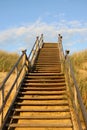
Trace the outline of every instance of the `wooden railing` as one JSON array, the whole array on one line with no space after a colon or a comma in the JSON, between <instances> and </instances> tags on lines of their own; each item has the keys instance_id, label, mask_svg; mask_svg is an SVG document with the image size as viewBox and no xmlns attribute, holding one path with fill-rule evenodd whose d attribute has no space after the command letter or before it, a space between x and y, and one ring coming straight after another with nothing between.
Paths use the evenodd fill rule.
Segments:
<instances>
[{"instance_id":1,"label":"wooden railing","mask_svg":"<svg viewBox=\"0 0 87 130\"><path fill-rule=\"evenodd\" d=\"M79 129L82 130L82 122L84 124L84 128L85 126L87 130L87 112L85 106L84 106L82 98L80 93L78 84L75 77L73 68L69 58L67 54L67 56L65 62L65 69L67 76L66 76L68 81L68 85L70 89L71 94L71 98L74 108L75 111L77 116L78 126L79 124Z\"/></svg>"},{"instance_id":2,"label":"wooden railing","mask_svg":"<svg viewBox=\"0 0 87 130\"><path fill-rule=\"evenodd\" d=\"M7 112L9 108L8 106L9 106L14 98L12 97L15 97L11 95L11 92L14 96L16 94L18 90L21 83L22 79L23 78L25 74L25 70L27 70L26 67L27 63L26 65L27 57L26 60L24 60L26 56L26 51L23 51L22 55L20 57L17 62L13 67L10 72L9 72L7 76L4 80L0 88L0 98L1 96L0 101L0 125L1 127L3 123L6 116ZM13 78L12 80L11 86L9 83L9 87L8 89L8 85L7 85L9 81L10 79L11 81L11 77ZM22 62L23 59L23 64L21 64ZM11 76L13 75L13 77Z\"/></svg>"},{"instance_id":3,"label":"wooden railing","mask_svg":"<svg viewBox=\"0 0 87 130\"><path fill-rule=\"evenodd\" d=\"M42 48L43 44L43 34L41 34L40 40L39 37L36 37L36 40L34 45L28 57L30 63L30 67L33 67L35 60L38 54L40 48Z\"/></svg>"},{"instance_id":4,"label":"wooden railing","mask_svg":"<svg viewBox=\"0 0 87 130\"><path fill-rule=\"evenodd\" d=\"M58 43L61 45L59 45L60 55L60 59L63 65L63 72L65 72L65 74L69 88L69 90L71 94L71 98L73 106L75 111L78 124L79 130L82 130L82 121L86 130L87 128L87 112L85 106L84 106L82 98L80 93L78 84L75 77L74 72L72 65L68 56L69 50L66 51L66 55L64 55L63 47L62 43Z\"/></svg>"},{"instance_id":5,"label":"wooden railing","mask_svg":"<svg viewBox=\"0 0 87 130\"><path fill-rule=\"evenodd\" d=\"M26 50L22 51L22 54L15 65L13 67L4 80L1 86L0 87L0 129L3 126L4 122L7 117L10 110L11 106L15 99L22 83L25 75L34 64L36 58L38 54L40 48L42 47L43 43L43 33L40 38L40 40L38 36L36 39L36 41L30 53L29 57L27 57L26 52ZM10 79L11 77L12 83L10 84L8 84L8 83ZM9 88L8 86L9 85Z\"/></svg>"},{"instance_id":6,"label":"wooden railing","mask_svg":"<svg viewBox=\"0 0 87 130\"><path fill-rule=\"evenodd\" d=\"M59 37L58 35L58 46L60 59L61 65L61 71L64 72L64 66L65 58L63 49L62 42L61 36L62 38L61 34Z\"/></svg>"}]
</instances>

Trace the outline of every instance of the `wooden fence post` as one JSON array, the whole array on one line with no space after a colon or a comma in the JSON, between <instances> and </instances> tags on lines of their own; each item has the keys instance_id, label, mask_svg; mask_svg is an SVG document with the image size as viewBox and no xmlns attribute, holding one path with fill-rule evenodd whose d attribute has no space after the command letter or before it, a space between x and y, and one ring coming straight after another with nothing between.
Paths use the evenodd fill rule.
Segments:
<instances>
[{"instance_id":1,"label":"wooden fence post","mask_svg":"<svg viewBox=\"0 0 87 130\"><path fill-rule=\"evenodd\" d=\"M22 63L24 66L23 72L23 76L26 72L26 52L28 50L22 50L23 55L24 54ZM25 64L25 65L24 65L24 64Z\"/></svg>"},{"instance_id":2,"label":"wooden fence post","mask_svg":"<svg viewBox=\"0 0 87 130\"><path fill-rule=\"evenodd\" d=\"M41 49L43 45L43 35L42 33L40 38L39 45L40 50Z\"/></svg>"},{"instance_id":3,"label":"wooden fence post","mask_svg":"<svg viewBox=\"0 0 87 130\"><path fill-rule=\"evenodd\" d=\"M1 107L0 108L1 108L4 102L4 86L0 91L1 91L1 95L0 93L1 97L1 100L0 98L1 101L1 105L0 103ZM0 127L2 127L3 120L4 116L3 118L4 114L4 112L3 109L0 113Z\"/></svg>"},{"instance_id":4,"label":"wooden fence post","mask_svg":"<svg viewBox=\"0 0 87 130\"><path fill-rule=\"evenodd\" d=\"M16 65L15 72L16 76L15 77L16 79L18 76L18 67ZM15 90L17 93L18 84L18 80L17 78L16 85L15 88L16 86Z\"/></svg>"},{"instance_id":5,"label":"wooden fence post","mask_svg":"<svg viewBox=\"0 0 87 130\"><path fill-rule=\"evenodd\" d=\"M37 54L39 49L39 37L37 35L36 40L36 51L35 58Z\"/></svg>"}]
</instances>

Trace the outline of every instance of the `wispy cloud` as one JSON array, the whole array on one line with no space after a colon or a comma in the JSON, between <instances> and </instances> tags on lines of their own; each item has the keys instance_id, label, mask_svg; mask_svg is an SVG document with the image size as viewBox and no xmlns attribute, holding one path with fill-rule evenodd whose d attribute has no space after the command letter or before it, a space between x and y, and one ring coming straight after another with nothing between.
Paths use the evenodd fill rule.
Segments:
<instances>
[{"instance_id":1,"label":"wispy cloud","mask_svg":"<svg viewBox=\"0 0 87 130\"><path fill-rule=\"evenodd\" d=\"M63 42L65 50L67 48L68 48L72 51L74 51L74 48L78 47L80 45L81 47L81 43L83 44L82 47L82 49L87 48L86 44L84 43L87 43L87 23L78 21L69 21L69 22L65 20L61 20L58 22L53 22L49 24L45 22L41 21L41 19L38 19L36 22L27 24L27 25L16 27L6 30L0 32L0 49L4 49L10 51L17 51L21 49L19 48L28 48L30 50L35 41L35 37L43 33L44 35L45 41L51 41L57 42L57 37L58 33L61 33L63 36ZM9 45L11 47L12 49L9 49ZM63 13L62 15L64 15Z\"/></svg>"}]
</instances>

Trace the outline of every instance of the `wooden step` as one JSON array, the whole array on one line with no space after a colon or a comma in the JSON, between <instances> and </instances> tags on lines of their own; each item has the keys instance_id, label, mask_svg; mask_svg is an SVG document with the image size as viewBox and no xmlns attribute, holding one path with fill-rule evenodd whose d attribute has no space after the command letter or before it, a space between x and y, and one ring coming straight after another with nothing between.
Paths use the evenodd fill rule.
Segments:
<instances>
[{"instance_id":1,"label":"wooden step","mask_svg":"<svg viewBox=\"0 0 87 130\"><path fill-rule=\"evenodd\" d=\"M43 68L41 69L34 69L34 72L40 72L38 73L45 72L45 73L48 72L46 73L51 72L49 73L53 72L57 73L60 72L60 69L46 69L48 68L44 69Z\"/></svg>"},{"instance_id":2,"label":"wooden step","mask_svg":"<svg viewBox=\"0 0 87 130\"><path fill-rule=\"evenodd\" d=\"M54 76L56 75L52 76L49 75L45 76L46 75L41 76L37 75L37 76L30 75L32 76L26 76L26 79L64 79L66 77L62 76L56 76L58 75Z\"/></svg>"},{"instance_id":3,"label":"wooden step","mask_svg":"<svg viewBox=\"0 0 87 130\"><path fill-rule=\"evenodd\" d=\"M50 69L45 69L41 68L43 69L37 69L37 68L32 71L35 73L45 73L43 72L48 73L60 73L61 72L61 68L59 69L52 69L54 70Z\"/></svg>"},{"instance_id":4,"label":"wooden step","mask_svg":"<svg viewBox=\"0 0 87 130\"><path fill-rule=\"evenodd\" d=\"M26 91L24 90L29 91L59 91L66 90L66 88L64 87L55 87L51 88L53 87L49 88L51 87L46 88L40 87L36 88L38 87L21 87L20 90L22 91Z\"/></svg>"},{"instance_id":5,"label":"wooden step","mask_svg":"<svg viewBox=\"0 0 87 130\"><path fill-rule=\"evenodd\" d=\"M43 51L49 52L52 51L55 52L56 51L56 52L60 50L56 47L44 47L40 50ZM55 50L55 51L54 51L54 50Z\"/></svg>"},{"instance_id":6,"label":"wooden step","mask_svg":"<svg viewBox=\"0 0 87 130\"><path fill-rule=\"evenodd\" d=\"M71 116L69 115L65 116L61 116L55 117L50 117L46 116L48 117L40 116L32 116L34 117L30 116L12 116L9 118L16 119L21 119L25 120L23 119L28 120L59 120L63 119L61 120L71 119ZM50 111L53 112L55 111Z\"/></svg>"},{"instance_id":7,"label":"wooden step","mask_svg":"<svg viewBox=\"0 0 87 130\"><path fill-rule=\"evenodd\" d=\"M64 74L62 73L32 73L34 72L26 74L27 76L31 76L31 75L35 76L39 76L37 75L42 76L64 76Z\"/></svg>"},{"instance_id":8,"label":"wooden step","mask_svg":"<svg viewBox=\"0 0 87 130\"><path fill-rule=\"evenodd\" d=\"M52 70L50 71L56 70L60 70L61 68L61 66L57 67L37 67L34 69L39 70Z\"/></svg>"},{"instance_id":9,"label":"wooden step","mask_svg":"<svg viewBox=\"0 0 87 130\"><path fill-rule=\"evenodd\" d=\"M43 101L49 101L53 100L51 101L62 100L67 100L67 95L62 93L60 93L53 95L55 94L49 94L51 93L47 94L42 93L44 94L37 93L39 94L32 93L34 94L29 94L28 92L26 93L22 92L23 94L24 95L20 95L16 98L19 99L26 100L30 100ZM18 93L21 94L21 92ZM36 95L36 96L35 97L35 95Z\"/></svg>"},{"instance_id":10,"label":"wooden step","mask_svg":"<svg viewBox=\"0 0 87 130\"><path fill-rule=\"evenodd\" d=\"M44 62L44 63L37 62L34 64L40 64L51 65L57 65L61 63L61 61L58 61L56 62L51 63L53 62L50 63L52 64L48 63Z\"/></svg>"},{"instance_id":11,"label":"wooden step","mask_svg":"<svg viewBox=\"0 0 87 130\"><path fill-rule=\"evenodd\" d=\"M39 109L29 109L31 108L27 109L23 108L16 108L11 110L15 111L14 110L18 112L42 112L40 113L46 112L44 113L48 112L46 113L50 112L70 112L70 109L69 108L55 109L49 108L51 109L46 108L44 109L40 109L40 106ZM67 113L69 114L71 113ZM58 115L57 114L57 116L58 116Z\"/></svg>"},{"instance_id":12,"label":"wooden step","mask_svg":"<svg viewBox=\"0 0 87 130\"><path fill-rule=\"evenodd\" d=\"M20 128L23 127L27 128L25 127L33 127L38 128L39 127L44 128L42 127L49 128L71 128L72 126L71 122L69 125L69 123L65 124L63 123L59 124L61 123L57 124L59 123L51 124L53 123L49 124L43 124L45 123L41 124L40 123L36 124L38 123L34 124L33 123L31 124L32 123L28 124L24 123L26 124L22 123L22 124L13 123L11 124L7 124L5 125L13 128L18 127Z\"/></svg>"},{"instance_id":13,"label":"wooden step","mask_svg":"<svg viewBox=\"0 0 87 130\"><path fill-rule=\"evenodd\" d=\"M35 74L35 71L38 71L38 73L41 73L42 72L44 73L45 72L45 73L58 73L61 72L61 67L60 68L57 68L57 69L55 68L54 69L50 69L50 68L40 68L40 69L36 68L33 70ZM40 71L40 72L39 72Z\"/></svg>"},{"instance_id":14,"label":"wooden step","mask_svg":"<svg viewBox=\"0 0 87 130\"><path fill-rule=\"evenodd\" d=\"M52 64L46 65L48 64L44 65L37 65L37 63L34 67L33 65L34 68L40 67L38 68L43 67L57 67L61 66L60 62L58 65L50 65Z\"/></svg>"},{"instance_id":15,"label":"wooden step","mask_svg":"<svg viewBox=\"0 0 87 130\"><path fill-rule=\"evenodd\" d=\"M57 54L53 55L55 54L49 54L41 53L40 56L38 56L37 60L42 60L43 58L43 60L47 59L52 60L56 60L60 61L60 56Z\"/></svg>"},{"instance_id":16,"label":"wooden step","mask_svg":"<svg viewBox=\"0 0 87 130\"><path fill-rule=\"evenodd\" d=\"M48 70L50 71L43 71L45 70L41 71L36 70L38 71L36 71L34 70L35 73L39 73L37 72L41 73L45 72L46 73L50 72L51 74L51 72L54 73L52 72L59 73L61 71L55 71L57 70L53 71Z\"/></svg>"},{"instance_id":17,"label":"wooden step","mask_svg":"<svg viewBox=\"0 0 87 130\"><path fill-rule=\"evenodd\" d=\"M30 100L34 101L32 100L36 101L40 101L44 100L42 101L54 100L54 101L59 100L67 100L67 97L64 96L55 98L56 97L47 98L49 97L41 97L43 98L39 97L33 97L29 98L31 97L25 97L27 96L21 97L22 96L18 97L17 98L17 99L24 100Z\"/></svg>"},{"instance_id":18,"label":"wooden step","mask_svg":"<svg viewBox=\"0 0 87 130\"><path fill-rule=\"evenodd\" d=\"M56 102L51 103L47 102L48 103L40 102L36 103L38 102L30 103L30 100L29 102L25 103L27 102L15 102L16 105L25 106L65 106L69 105L68 102L63 101L65 102L60 102L54 103Z\"/></svg>"},{"instance_id":19,"label":"wooden step","mask_svg":"<svg viewBox=\"0 0 87 130\"><path fill-rule=\"evenodd\" d=\"M54 86L52 87L61 86L66 86L66 85L65 81L64 83L24 83L25 85L32 86L39 86L46 87L44 86L49 87Z\"/></svg>"},{"instance_id":20,"label":"wooden step","mask_svg":"<svg viewBox=\"0 0 87 130\"><path fill-rule=\"evenodd\" d=\"M57 57L58 56L59 58L59 52L57 51L53 52L55 51L52 52L52 51L47 52L45 51L40 51L39 54L38 58L39 57L43 56L42 57L46 56L44 57L48 56L52 57L50 56L55 57L53 56Z\"/></svg>"},{"instance_id":21,"label":"wooden step","mask_svg":"<svg viewBox=\"0 0 87 130\"><path fill-rule=\"evenodd\" d=\"M53 65L51 64L56 65L54 64L60 65L58 63L60 62L56 61L56 62L49 60L43 60L45 61L41 60L37 60L36 63L37 64L48 64Z\"/></svg>"},{"instance_id":22,"label":"wooden step","mask_svg":"<svg viewBox=\"0 0 87 130\"><path fill-rule=\"evenodd\" d=\"M57 67L37 67L33 69L36 70L41 70L39 71L43 70L41 71L48 71L46 70L50 71L48 70L52 71L56 71L54 70L60 71L61 70L61 66Z\"/></svg>"},{"instance_id":23,"label":"wooden step","mask_svg":"<svg viewBox=\"0 0 87 130\"><path fill-rule=\"evenodd\" d=\"M28 91L24 92L20 91L19 93L25 95L62 95L66 94L66 91L50 91L52 92L48 91Z\"/></svg>"},{"instance_id":24,"label":"wooden step","mask_svg":"<svg viewBox=\"0 0 87 130\"><path fill-rule=\"evenodd\" d=\"M56 60L57 61L46 60L48 61L44 60L46 61L43 60L37 60L36 63L46 63L47 61L47 64L50 64L48 63L53 64L51 63L56 64L60 62Z\"/></svg>"},{"instance_id":25,"label":"wooden step","mask_svg":"<svg viewBox=\"0 0 87 130\"><path fill-rule=\"evenodd\" d=\"M41 54L42 55L38 57L36 61L38 60L42 60L40 61L44 60L43 61L48 59L50 62L50 60L55 62L56 60L59 61L60 61L60 57L58 56L54 56L56 55L51 56L49 53L49 55Z\"/></svg>"},{"instance_id":26,"label":"wooden step","mask_svg":"<svg viewBox=\"0 0 87 130\"><path fill-rule=\"evenodd\" d=\"M32 80L27 79L23 81L25 82L23 83L45 83L43 82L48 83L58 83L65 82L65 79L53 79L55 80L47 79L30 79Z\"/></svg>"},{"instance_id":27,"label":"wooden step","mask_svg":"<svg viewBox=\"0 0 87 130\"><path fill-rule=\"evenodd\" d=\"M44 52L49 53L51 52L56 53L54 52L59 53L59 49L57 48L43 48L39 51L42 52Z\"/></svg>"}]
</instances>

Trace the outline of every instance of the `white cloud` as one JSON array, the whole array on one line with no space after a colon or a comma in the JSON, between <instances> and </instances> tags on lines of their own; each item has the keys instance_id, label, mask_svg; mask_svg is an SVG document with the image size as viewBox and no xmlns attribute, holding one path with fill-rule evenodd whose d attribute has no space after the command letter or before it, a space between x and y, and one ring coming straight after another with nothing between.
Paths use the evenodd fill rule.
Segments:
<instances>
[{"instance_id":1,"label":"white cloud","mask_svg":"<svg viewBox=\"0 0 87 130\"><path fill-rule=\"evenodd\" d=\"M1 48L0 49L3 49L4 45L8 45L13 47L15 48L11 50L18 50L23 47L23 48L27 48L30 49L34 43L35 39L35 37L43 33L45 38L45 41L49 41L53 42L51 41L57 42L57 37L58 33L61 33L63 36L63 42L65 47L71 47L71 48L73 51L72 47L76 45L77 45L77 43L85 42L86 44L87 40L87 24L86 22L74 21L69 21L69 22L65 20L62 20L58 22L53 22L49 24L41 21L40 17L36 22L27 24L26 26L22 26L13 28L0 32L0 47L3 47ZM6 46L5 49L6 51ZM62 15L64 15L63 13Z\"/></svg>"}]
</instances>

